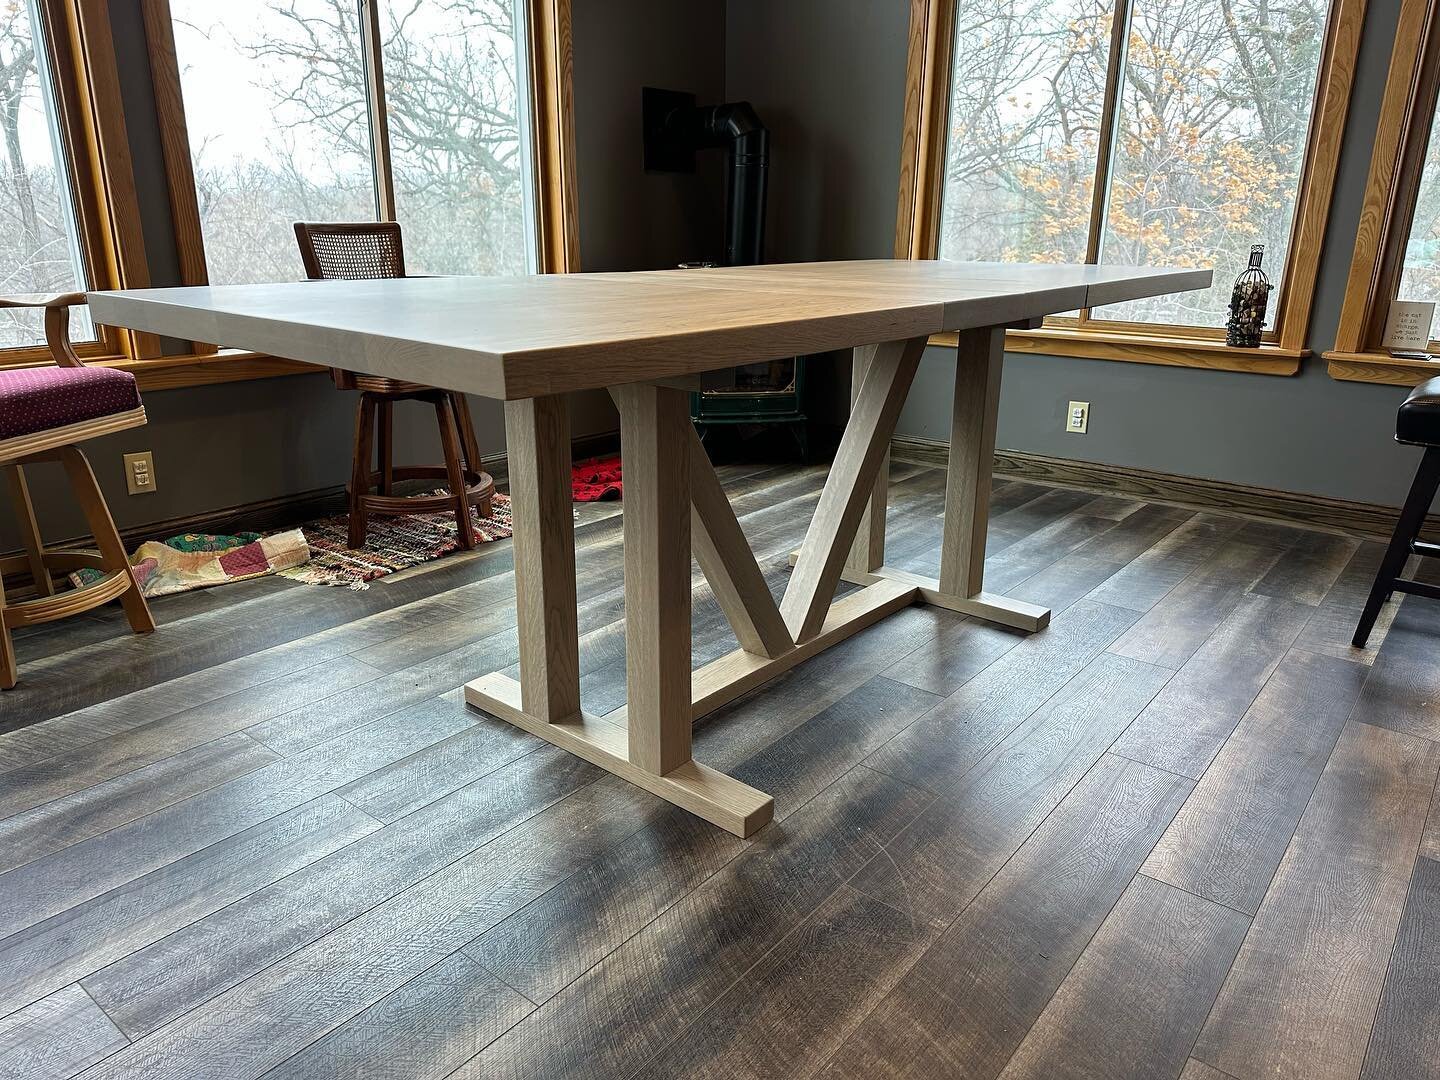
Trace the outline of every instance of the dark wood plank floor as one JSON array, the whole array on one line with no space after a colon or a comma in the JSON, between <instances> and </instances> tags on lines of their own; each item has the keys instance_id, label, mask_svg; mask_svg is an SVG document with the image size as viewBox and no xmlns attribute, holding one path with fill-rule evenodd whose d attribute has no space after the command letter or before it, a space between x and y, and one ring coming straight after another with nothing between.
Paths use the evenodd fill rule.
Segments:
<instances>
[{"instance_id":1,"label":"dark wood plank floor","mask_svg":"<svg viewBox=\"0 0 1440 1080\"><path fill-rule=\"evenodd\" d=\"M111 610L20 635L21 687L0 699L0 1078L701 1077L1385 1078L1440 1077L1440 604L1417 598L1387 606L1369 650L1347 645L1380 548L1343 537L1012 481L996 483L987 562L990 587L1055 608L1051 627L1029 637L928 608L909 608L729 705L696 730L696 756L776 795L776 822L743 842L462 703L463 681L516 663L512 562L506 542L413 570L352 593L265 579L156 602L160 633L137 640ZM620 507L600 504L578 515L582 693L590 711L608 713L625 700ZM822 468L730 465L721 474L772 588L778 590L824 479ZM889 548L894 565L935 572L943 474L894 465ZM697 572L693 623L696 665L736 646Z\"/></svg>"}]
</instances>

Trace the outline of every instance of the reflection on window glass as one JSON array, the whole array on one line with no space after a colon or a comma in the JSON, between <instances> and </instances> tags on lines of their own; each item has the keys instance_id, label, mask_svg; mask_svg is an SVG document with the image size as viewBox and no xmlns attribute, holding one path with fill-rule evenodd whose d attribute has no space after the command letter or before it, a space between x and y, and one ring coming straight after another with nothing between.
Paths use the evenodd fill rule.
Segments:
<instances>
[{"instance_id":1,"label":"reflection on window glass","mask_svg":"<svg viewBox=\"0 0 1440 1080\"><path fill-rule=\"evenodd\" d=\"M377 215L359 6L356 0L273 0L269 2L217 3L213 0L170 0L209 279L213 284L292 280L304 277L291 222L374 220Z\"/></svg>"},{"instance_id":2,"label":"reflection on window glass","mask_svg":"<svg viewBox=\"0 0 1440 1080\"><path fill-rule=\"evenodd\" d=\"M1085 259L1113 10L1111 4L1086 0L1001 0L997 3L961 0L958 11L939 250L942 259L1073 262Z\"/></svg>"},{"instance_id":3,"label":"reflection on window glass","mask_svg":"<svg viewBox=\"0 0 1440 1080\"><path fill-rule=\"evenodd\" d=\"M1199 326L1223 327L1234 277L1246 266L1251 244L1265 244L1265 267L1276 287L1281 284L1299 188L1327 14L1322 0L1135 0L1131 22L1107 211L1101 246L1101 263L1214 267L1212 288L1130 302L1095 311L1095 317Z\"/></svg>"},{"instance_id":4,"label":"reflection on window glass","mask_svg":"<svg viewBox=\"0 0 1440 1080\"><path fill-rule=\"evenodd\" d=\"M1436 114L1431 130L1411 227L1405 251L1398 295L1399 299L1438 302L1440 298L1440 112Z\"/></svg>"},{"instance_id":5,"label":"reflection on window glass","mask_svg":"<svg viewBox=\"0 0 1440 1080\"><path fill-rule=\"evenodd\" d=\"M407 263L413 272L471 274L525 273L528 265L527 178L522 167L521 79L514 4L508 0L408 0L383 7L383 68L397 217L404 228Z\"/></svg>"},{"instance_id":6,"label":"reflection on window glass","mask_svg":"<svg viewBox=\"0 0 1440 1080\"><path fill-rule=\"evenodd\" d=\"M68 291L86 288L86 280L65 157L62 149L54 91L41 33L41 24L32 0L0 0L0 294ZM0 310L0 349L43 344L43 314L37 310ZM72 315L72 337L79 342L93 337L93 329L83 307Z\"/></svg>"}]
</instances>

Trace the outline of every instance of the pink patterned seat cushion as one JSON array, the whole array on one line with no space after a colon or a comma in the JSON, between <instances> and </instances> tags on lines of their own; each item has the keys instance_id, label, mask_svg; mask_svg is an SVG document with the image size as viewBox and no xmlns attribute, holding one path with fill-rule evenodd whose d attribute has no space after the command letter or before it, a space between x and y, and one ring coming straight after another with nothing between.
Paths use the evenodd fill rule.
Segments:
<instances>
[{"instance_id":1,"label":"pink patterned seat cushion","mask_svg":"<svg viewBox=\"0 0 1440 1080\"><path fill-rule=\"evenodd\" d=\"M132 410L142 404L133 373L102 367L38 367L0 371L0 441Z\"/></svg>"}]
</instances>

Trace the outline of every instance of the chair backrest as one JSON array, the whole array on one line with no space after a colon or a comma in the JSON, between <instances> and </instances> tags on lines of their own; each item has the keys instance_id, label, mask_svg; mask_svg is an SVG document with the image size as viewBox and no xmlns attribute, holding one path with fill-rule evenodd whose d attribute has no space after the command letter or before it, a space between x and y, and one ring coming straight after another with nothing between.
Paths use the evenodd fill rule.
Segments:
<instances>
[{"instance_id":1,"label":"chair backrest","mask_svg":"<svg viewBox=\"0 0 1440 1080\"><path fill-rule=\"evenodd\" d=\"M86 305L88 301L85 293L80 292L32 294L15 294L0 297L0 308L39 308L44 310L44 325L46 338L52 357L59 367L84 367L83 362L75 352L69 339L69 309L74 306Z\"/></svg>"},{"instance_id":2,"label":"chair backrest","mask_svg":"<svg viewBox=\"0 0 1440 1080\"><path fill-rule=\"evenodd\" d=\"M295 222L294 228L307 276L311 279L363 279L406 277L400 225L393 222L327 223Z\"/></svg>"}]
</instances>

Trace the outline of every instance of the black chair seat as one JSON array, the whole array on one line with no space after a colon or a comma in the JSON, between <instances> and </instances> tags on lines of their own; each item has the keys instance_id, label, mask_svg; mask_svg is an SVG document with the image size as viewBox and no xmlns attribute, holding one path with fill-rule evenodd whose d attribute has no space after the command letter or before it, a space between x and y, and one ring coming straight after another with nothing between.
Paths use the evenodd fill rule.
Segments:
<instances>
[{"instance_id":1,"label":"black chair seat","mask_svg":"<svg viewBox=\"0 0 1440 1080\"><path fill-rule=\"evenodd\" d=\"M1396 439L1401 442L1427 446L1440 445L1440 375L1415 387L1399 408L1397 416Z\"/></svg>"}]
</instances>

